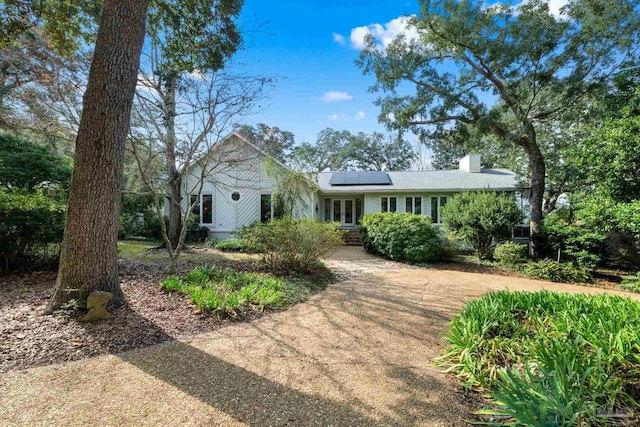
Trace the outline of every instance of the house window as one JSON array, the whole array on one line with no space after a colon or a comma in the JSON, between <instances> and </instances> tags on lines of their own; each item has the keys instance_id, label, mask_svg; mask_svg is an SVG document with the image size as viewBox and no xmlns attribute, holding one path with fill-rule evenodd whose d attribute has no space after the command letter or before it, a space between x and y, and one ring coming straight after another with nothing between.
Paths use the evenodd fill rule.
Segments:
<instances>
[{"instance_id":1,"label":"house window","mask_svg":"<svg viewBox=\"0 0 640 427\"><path fill-rule=\"evenodd\" d=\"M434 224L440 224L441 220L440 215L440 209L447 204L447 197L431 197L431 219Z\"/></svg>"},{"instance_id":2,"label":"house window","mask_svg":"<svg viewBox=\"0 0 640 427\"><path fill-rule=\"evenodd\" d=\"M198 219L198 222L200 222L200 205L199 196L196 194L192 194L190 197L190 206L194 206L191 210L192 214L197 215Z\"/></svg>"},{"instance_id":3,"label":"house window","mask_svg":"<svg viewBox=\"0 0 640 427\"><path fill-rule=\"evenodd\" d=\"M212 224L212 213L213 215L212 206L212 194L202 194L202 200L201 204L202 208L202 224Z\"/></svg>"},{"instance_id":4,"label":"house window","mask_svg":"<svg viewBox=\"0 0 640 427\"><path fill-rule=\"evenodd\" d=\"M324 217L326 222L330 222L331 220L331 200L329 199L324 199Z\"/></svg>"},{"instance_id":5,"label":"house window","mask_svg":"<svg viewBox=\"0 0 640 427\"><path fill-rule=\"evenodd\" d=\"M261 200L260 198L261 203L260 208L260 219L262 223L266 223L270 220L272 215L271 204L271 194L261 194Z\"/></svg>"},{"instance_id":6,"label":"house window","mask_svg":"<svg viewBox=\"0 0 640 427\"><path fill-rule=\"evenodd\" d=\"M389 212L396 212L397 208L397 198L395 197L381 197L381 206L380 210L382 213Z\"/></svg>"},{"instance_id":7,"label":"house window","mask_svg":"<svg viewBox=\"0 0 640 427\"><path fill-rule=\"evenodd\" d=\"M406 205L406 207L405 211L409 213L414 213L418 215L421 215L422 207L421 197L406 197L405 201Z\"/></svg>"}]
</instances>

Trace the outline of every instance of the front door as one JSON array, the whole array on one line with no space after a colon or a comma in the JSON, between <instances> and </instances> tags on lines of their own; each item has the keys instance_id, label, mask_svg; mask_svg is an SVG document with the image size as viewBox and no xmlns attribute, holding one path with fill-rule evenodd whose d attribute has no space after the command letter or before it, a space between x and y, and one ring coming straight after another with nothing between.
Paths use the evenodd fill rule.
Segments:
<instances>
[{"instance_id":1,"label":"front door","mask_svg":"<svg viewBox=\"0 0 640 427\"><path fill-rule=\"evenodd\" d=\"M341 223L341 226L346 227L351 227L355 225L355 201L352 199L332 199L332 220Z\"/></svg>"}]
</instances>

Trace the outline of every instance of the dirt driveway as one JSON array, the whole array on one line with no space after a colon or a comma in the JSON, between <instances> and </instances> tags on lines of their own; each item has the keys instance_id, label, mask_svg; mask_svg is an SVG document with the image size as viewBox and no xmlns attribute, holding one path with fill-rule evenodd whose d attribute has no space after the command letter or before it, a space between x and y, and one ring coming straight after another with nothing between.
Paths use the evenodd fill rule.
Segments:
<instances>
[{"instance_id":1,"label":"dirt driveway","mask_svg":"<svg viewBox=\"0 0 640 427\"><path fill-rule=\"evenodd\" d=\"M0 426L75 425L130 426L237 426L463 426L471 408L453 381L430 365L443 349L442 336L450 319L464 303L493 289L551 289L582 292L605 292L600 289L561 285L504 276L456 271L412 268L370 256L358 248L343 248L328 263L346 279L289 310L252 322L240 323L196 337L187 342L177 341L120 354L8 373L0 376Z\"/></svg>"}]
</instances>

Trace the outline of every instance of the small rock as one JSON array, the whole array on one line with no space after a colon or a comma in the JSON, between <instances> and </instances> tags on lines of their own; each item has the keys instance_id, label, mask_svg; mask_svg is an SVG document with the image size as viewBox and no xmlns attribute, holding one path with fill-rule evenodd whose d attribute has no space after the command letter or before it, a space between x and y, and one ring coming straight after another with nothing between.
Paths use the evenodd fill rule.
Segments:
<instances>
[{"instance_id":1,"label":"small rock","mask_svg":"<svg viewBox=\"0 0 640 427\"><path fill-rule=\"evenodd\" d=\"M106 306L113 297L112 293L101 291L94 291L88 296L87 301L87 306L88 312L80 321L84 322L93 320L110 319L111 317L110 313L106 310Z\"/></svg>"}]
</instances>

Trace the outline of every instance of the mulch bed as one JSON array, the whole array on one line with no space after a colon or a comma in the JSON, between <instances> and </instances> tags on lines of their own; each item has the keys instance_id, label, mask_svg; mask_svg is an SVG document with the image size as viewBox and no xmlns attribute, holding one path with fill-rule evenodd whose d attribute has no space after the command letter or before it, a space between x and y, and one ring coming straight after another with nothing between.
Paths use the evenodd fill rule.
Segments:
<instances>
[{"instance_id":1,"label":"mulch bed","mask_svg":"<svg viewBox=\"0 0 640 427\"><path fill-rule=\"evenodd\" d=\"M127 298L128 306L112 311L113 319L87 323L78 323L79 313L61 313L50 315L42 315L55 284L56 272L50 271L0 277L0 372L22 369L55 363L77 360L92 356L119 352L152 345L175 339L184 339L190 336L219 328L234 320L194 314L195 310L185 296L165 293L159 289L159 283L167 277L166 264L160 261L127 261L119 263L122 288ZM178 274L192 269L193 265L189 263L180 263ZM248 318L260 317L260 313L251 313Z\"/></svg>"}]
</instances>

